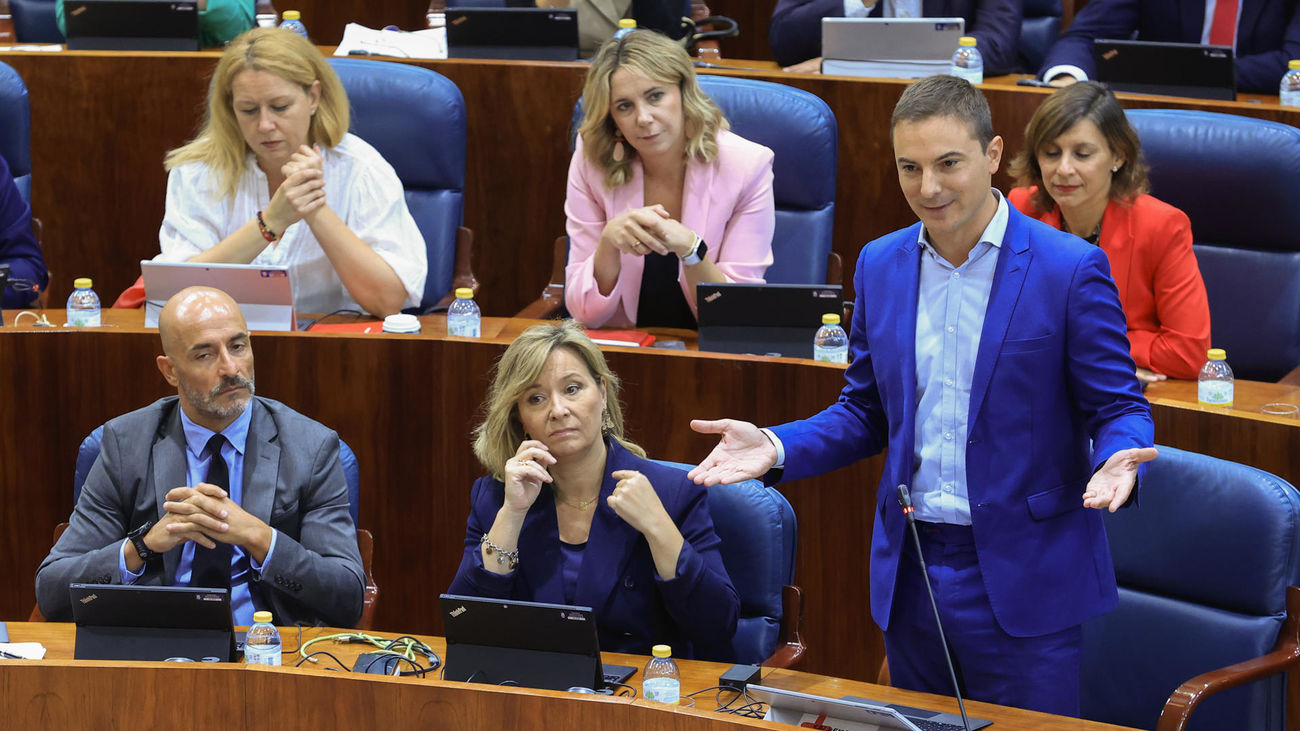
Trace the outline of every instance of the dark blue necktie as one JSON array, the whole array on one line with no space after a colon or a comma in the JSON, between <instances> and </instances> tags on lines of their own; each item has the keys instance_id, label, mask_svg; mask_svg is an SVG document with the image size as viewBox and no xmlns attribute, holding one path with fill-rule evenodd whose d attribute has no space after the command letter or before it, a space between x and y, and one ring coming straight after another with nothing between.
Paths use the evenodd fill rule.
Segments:
<instances>
[{"instance_id":1,"label":"dark blue necktie","mask_svg":"<svg viewBox=\"0 0 1300 731\"><path fill-rule=\"evenodd\" d=\"M210 549L196 544L191 573L190 585L197 587L220 588L231 588L231 565L233 549L231 544L215 541L217 547ZM214 434L209 440L205 448L210 456L210 462L206 482L229 492L229 468L220 450L226 441L222 434Z\"/></svg>"}]
</instances>

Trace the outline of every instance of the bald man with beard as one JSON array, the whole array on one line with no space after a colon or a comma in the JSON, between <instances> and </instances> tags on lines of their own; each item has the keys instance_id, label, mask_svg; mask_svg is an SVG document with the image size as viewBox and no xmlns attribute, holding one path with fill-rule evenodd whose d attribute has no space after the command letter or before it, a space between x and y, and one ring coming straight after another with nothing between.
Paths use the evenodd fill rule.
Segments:
<instances>
[{"instance_id":1,"label":"bald man with beard","mask_svg":"<svg viewBox=\"0 0 1300 731\"><path fill-rule=\"evenodd\" d=\"M101 450L85 481L67 529L36 572L36 594L41 613L50 620L71 619L69 583L102 583L230 588L235 624L251 624L254 610L270 610L278 624L354 625L362 613L364 579L335 432L271 399L255 396L253 350L245 320L234 300L219 290L195 286L179 292L166 303L158 323L164 353L155 359L161 374L179 393L106 423Z\"/></svg>"}]
</instances>

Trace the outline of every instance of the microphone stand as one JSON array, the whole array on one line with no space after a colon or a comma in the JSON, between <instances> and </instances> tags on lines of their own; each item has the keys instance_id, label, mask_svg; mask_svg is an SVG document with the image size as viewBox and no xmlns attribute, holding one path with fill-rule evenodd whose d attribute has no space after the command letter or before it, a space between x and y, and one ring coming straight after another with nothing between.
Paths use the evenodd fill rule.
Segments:
<instances>
[{"instance_id":1,"label":"microphone stand","mask_svg":"<svg viewBox=\"0 0 1300 731\"><path fill-rule=\"evenodd\" d=\"M914 514L914 510L907 485L901 483L897 488L899 502L907 521L914 543L922 574L932 608L945 658L962 719L965 731L970 731L970 725L955 672L955 669L945 637L939 612L927 570Z\"/></svg>"}]
</instances>

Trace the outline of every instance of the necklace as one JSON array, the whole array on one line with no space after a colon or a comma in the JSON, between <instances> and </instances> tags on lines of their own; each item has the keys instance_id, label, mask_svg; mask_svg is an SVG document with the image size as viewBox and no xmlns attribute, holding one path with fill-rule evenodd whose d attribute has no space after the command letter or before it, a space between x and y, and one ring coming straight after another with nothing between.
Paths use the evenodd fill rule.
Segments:
<instances>
[{"instance_id":1,"label":"necklace","mask_svg":"<svg viewBox=\"0 0 1300 731\"><path fill-rule=\"evenodd\" d=\"M572 501L561 499L560 502L565 505L572 507L580 511L584 511L596 502L599 496L597 496L590 499L584 500Z\"/></svg>"}]
</instances>

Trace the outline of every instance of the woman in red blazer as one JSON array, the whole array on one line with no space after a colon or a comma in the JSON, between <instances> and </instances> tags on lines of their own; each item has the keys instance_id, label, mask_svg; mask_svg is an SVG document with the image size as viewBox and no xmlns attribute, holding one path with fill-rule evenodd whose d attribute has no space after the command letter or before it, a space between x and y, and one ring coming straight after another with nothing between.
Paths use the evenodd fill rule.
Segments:
<instances>
[{"instance_id":1,"label":"woman in red blazer","mask_svg":"<svg viewBox=\"0 0 1300 731\"><path fill-rule=\"evenodd\" d=\"M1137 136L1113 94L1096 82L1084 82L1062 89L1044 100L1026 127L1024 147L1010 165L1019 186L1010 192L1007 199L1024 213L1099 246L1106 253L1127 320L1131 354L1138 367L1138 376L1146 381L1196 377L1210 348L1210 315L1205 287L1193 251L1189 218L1182 211L1146 194L1148 183Z\"/></svg>"}]
</instances>

